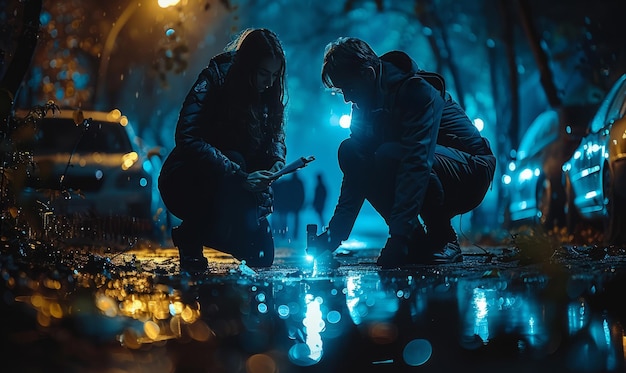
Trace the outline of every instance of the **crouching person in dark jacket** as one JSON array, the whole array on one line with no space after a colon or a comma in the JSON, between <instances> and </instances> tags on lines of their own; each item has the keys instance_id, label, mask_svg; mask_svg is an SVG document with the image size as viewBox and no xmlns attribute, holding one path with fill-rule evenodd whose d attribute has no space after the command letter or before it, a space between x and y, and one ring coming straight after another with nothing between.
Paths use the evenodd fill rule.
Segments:
<instances>
[{"instance_id":1,"label":"crouching person in dark jacket","mask_svg":"<svg viewBox=\"0 0 626 373\"><path fill-rule=\"evenodd\" d=\"M273 201L271 186L271 175L284 167L286 152L284 132L285 88L285 56L280 42L276 34L266 29L248 29L226 47L225 52L214 57L202 71L186 97L181 109L175 133L175 146L164 163L159 179L159 189L167 208L183 222L172 230L172 239L179 251L181 272L196 274L208 270L208 263L203 254L203 245L231 254L237 259L246 261L249 266L266 267L274 263L274 241L267 217L271 213Z\"/></svg>"},{"instance_id":2,"label":"crouching person in dark jacket","mask_svg":"<svg viewBox=\"0 0 626 373\"><path fill-rule=\"evenodd\" d=\"M462 109L445 90L445 82L440 75L419 70L415 62L404 52L392 51L379 57L364 40L353 38L340 38L327 45L323 60L322 79L325 86L343 94L344 100L352 103L351 136L342 142L338 150L338 159L343 176L339 198L328 227L315 241L326 243L318 256L334 251L349 235L364 201L368 200L387 223L389 236L376 263L384 268L392 268L410 264L436 264L462 261L462 252L450 220L455 216L471 211L481 203L493 179L496 161L487 140L483 138Z\"/></svg>"}]
</instances>

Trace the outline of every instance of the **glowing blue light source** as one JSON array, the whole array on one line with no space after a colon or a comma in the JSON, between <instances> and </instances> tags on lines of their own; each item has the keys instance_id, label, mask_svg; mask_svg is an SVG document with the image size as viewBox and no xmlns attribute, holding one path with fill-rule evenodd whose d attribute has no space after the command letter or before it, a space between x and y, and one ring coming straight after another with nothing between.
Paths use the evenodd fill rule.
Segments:
<instances>
[{"instance_id":1,"label":"glowing blue light source","mask_svg":"<svg viewBox=\"0 0 626 373\"><path fill-rule=\"evenodd\" d=\"M533 175L533 171L527 168L523 170L522 170L519 175L519 181L522 182L531 179L532 175Z\"/></svg>"},{"instance_id":2,"label":"glowing blue light source","mask_svg":"<svg viewBox=\"0 0 626 373\"><path fill-rule=\"evenodd\" d=\"M142 177L139 182L140 186L144 187L148 185L148 182L146 178Z\"/></svg>"},{"instance_id":3,"label":"glowing blue light source","mask_svg":"<svg viewBox=\"0 0 626 373\"><path fill-rule=\"evenodd\" d=\"M484 128L485 123L484 122L481 118L475 118L473 121L474 126L480 131L482 131Z\"/></svg>"},{"instance_id":4,"label":"glowing blue light source","mask_svg":"<svg viewBox=\"0 0 626 373\"><path fill-rule=\"evenodd\" d=\"M509 162L508 167L509 170L511 171L515 171L516 167L515 163L513 162Z\"/></svg>"},{"instance_id":5,"label":"glowing blue light source","mask_svg":"<svg viewBox=\"0 0 626 373\"><path fill-rule=\"evenodd\" d=\"M165 31L165 35L169 37L173 36L175 34L175 30L172 28L170 28Z\"/></svg>"},{"instance_id":6,"label":"glowing blue light source","mask_svg":"<svg viewBox=\"0 0 626 373\"><path fill-rule=\"evenodd\" d=\"M339 122L340 127L345 128L349 128L351 123L351 115L350 115L345 114L340 117Z\"/></svg>"}]
</instances>

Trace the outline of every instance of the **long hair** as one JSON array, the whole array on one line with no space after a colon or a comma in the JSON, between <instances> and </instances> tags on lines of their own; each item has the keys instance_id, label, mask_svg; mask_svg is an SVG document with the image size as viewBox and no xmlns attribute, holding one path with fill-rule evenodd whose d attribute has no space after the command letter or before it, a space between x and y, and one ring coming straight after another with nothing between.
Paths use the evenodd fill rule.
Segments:
<instances>
[{"instance_id":1,"label":"long hair","mask_svg":"<svg viewBox=\"0 0 626 373\"><path fill-rule=\"evenodd\" d=\"M238 103L238 107L246 108L254 119L258 114L253 109L262 103L268 106L268 120L276 137L283 134L284 112L286 101L286 91L285 78L286 66L285 55L281 44L276 34L268 29L259 28L257 29L247 29L238 34L236 38L226 46L225 51L235 52L233 63L226 76L224 86L226 96L229 103ZM278 78L274 84L263 93L259 93L252 84L259 66L259 62L268 58L277 58L281 63Z\"/></svg>"},{"instance_id":2,"label":"long hair","mask_svg":"<svg viewBox=\"0 0 626 373\"><path fill-rule=\"evenodd\" d=\"M339 37L334 41L329 43L325 48L321 78L325 87L330 88L334 88L335 86L332 80L333 76L359 73L372 66L377 72L380 63L379 58L370 46L364 41L360 39L351 37Z\"/></svg>"}]
</instances>

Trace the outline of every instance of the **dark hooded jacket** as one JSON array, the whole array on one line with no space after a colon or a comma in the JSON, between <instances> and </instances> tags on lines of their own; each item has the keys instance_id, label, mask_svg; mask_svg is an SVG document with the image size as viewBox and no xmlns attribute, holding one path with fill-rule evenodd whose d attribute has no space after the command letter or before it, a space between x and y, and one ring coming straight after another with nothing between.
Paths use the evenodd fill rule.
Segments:
<instances>
[{"instance_id":1,"label":"dark hooded jacket","mask_svg":"<svg viewBox=\"0 0 626 373\"><path fill-rule=\"evenodd\" d=\"M366 154L372 154L384 142L399 142L406 150L397 172L394 204L388 221L390 234L409 235L418 223L418 217L421 211L434 159L435 148L437 144L461 150L469 155L481 155L492 154L488 144L462 109L445 90L445 83L442 77L437 74L420 70L417 65L406 53L399 51L392 51L381 56L380 70L378 76L378 91L376 103L370 108L359 108L353 104L352 111L351 138L357 141ZM329 227L331 244L337 246L348 237L366 196L354 190L363 188L351 188L348 180L343 180L339 200Z\"/></svg>"},{"instance_id":2,"label":"dark hooded jacket","mask_svg":"<svg viewBox=\"0 0 626 373\"><path fill-rule=\"evenodd\" d=\"M241 166L230 160L224 153L228 151L235 151L243 156L247 166L247 172L271 168L276 161L284 161L286 154L285 139L283 130L274 130L271 125L271 112L265 121L262 108L258 108L256 115L251 115L248 108L236 102L226 102L223 92L225 77L232 64L236 52L225 52L212 58L207 67L202 70L192 88L187 95L180 112L175 134L175 146L165 163L161 172L161 179L168 179L182 166L191 166L198 172L205 172L217 177L231 175L245 179L246 173L241 170Z\"/></svg>"}]
</instances>

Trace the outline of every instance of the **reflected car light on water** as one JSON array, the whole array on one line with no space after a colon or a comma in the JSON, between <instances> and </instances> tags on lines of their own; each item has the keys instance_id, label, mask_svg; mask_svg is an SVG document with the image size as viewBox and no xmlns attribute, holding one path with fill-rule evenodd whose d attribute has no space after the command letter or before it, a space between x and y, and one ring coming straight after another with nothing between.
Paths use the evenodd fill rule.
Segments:
<instances>
[{"instance_id":1,"label":"reflected car light on water","mask_svg":"<svg viewBox=\"0 0 626 373\"><path fill-rule=\"evenodd\" d=\"M238 371L238 366L250 366L249 373L270 366L272 372L297 372L296 367L319 367L319 371L338 371L386 366L397 368L423 366L459 369L468 364L494 366L514 362L530 370L540 366L557 366L572 372L617 372L624 368L624 333L621 321L601 307L594 306L594 297L601 293L606 277L583 276L555 278L540 274L503 277L496 270L473 279L446 275L433 268L426 267L408 271L347 270L334 277L311 277L296 271L279 277L245 276L236 271L199 280L181 277L161 279L148 272L84 274L78 271L68 278L27 279L3 270L3 278L14 299L36 310L38 328L51 330L70 325L74 333L99 341L115 341L130 351L143 352L173 344L188 346L198 342L215 363L228 371ZM176 365L176 357L167 355L171 365Z\"/></svg>"}]
</instances>

